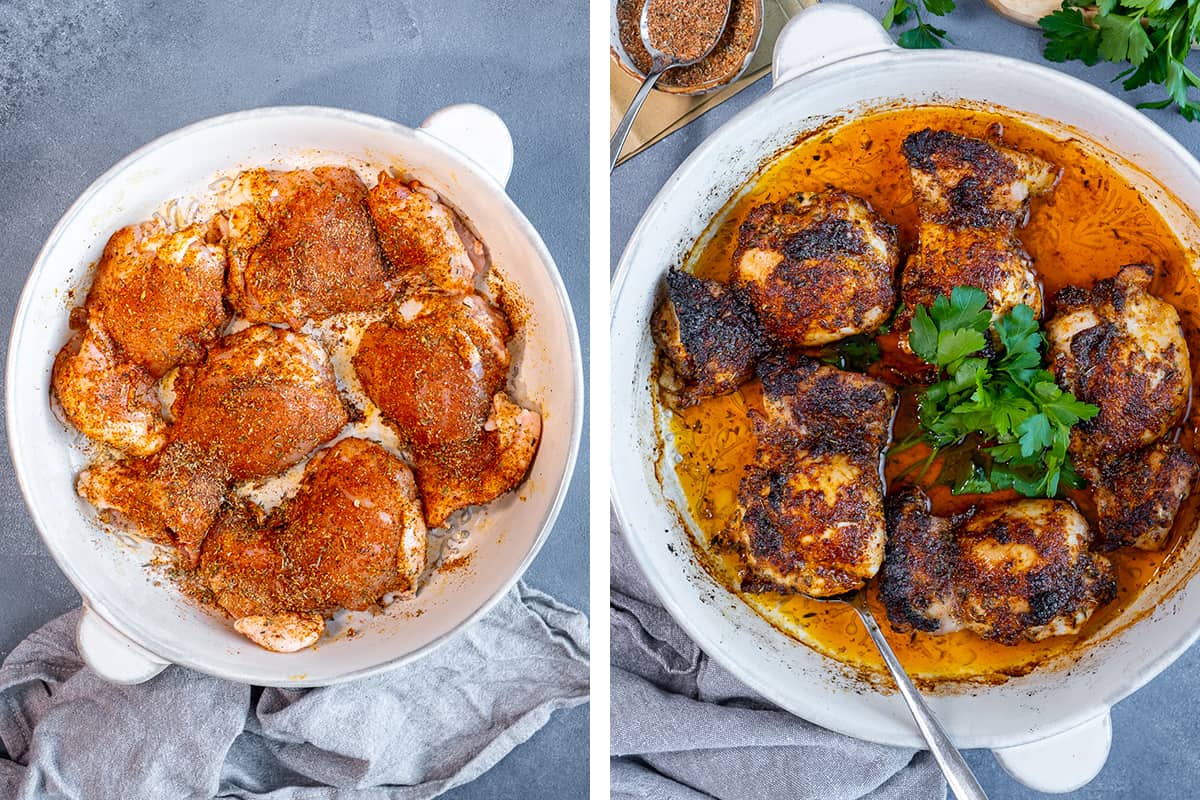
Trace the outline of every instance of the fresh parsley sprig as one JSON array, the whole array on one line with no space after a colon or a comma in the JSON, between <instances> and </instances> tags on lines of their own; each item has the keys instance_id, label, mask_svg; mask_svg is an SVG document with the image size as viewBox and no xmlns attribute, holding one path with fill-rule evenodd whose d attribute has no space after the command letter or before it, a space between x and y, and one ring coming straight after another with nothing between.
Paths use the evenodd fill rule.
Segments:
<instances>
[{"instance_id":1,"label":"fresh parsley sprig","mask_svg":"<svg viewBox=\"0 0 1200 800\"><path fill-rule=\"evenodd\" d=\"M934 49L943 47L945 42L951 42L947 32L926 22L922 12L922 7L926 13L940 17L956 10L955 0L894 0L882 21L883 27L889 30L894 26L907 24L911 17L916 19L916 25L900 34L897 41L901 47L912 49Z\"/></svg>"},{"instance_id":2,"label":"fresh parsley sprig","mask_svg":"<svg viewBox=\"0 0 1200 800\"><path fill-rule=\"evenodd\" d=\"M1139 104L1139 108L1174 108L1188 121L1200 120L1200 103L1189 95L1191 89L1200 88L1200 78L1186 64L1192 45L1200 41L1200 0L1103 0L1093 3L1088 0L1065 0L1060 9L1041 19L1040 23L1047 41L1044 53L1047 60L1059 62L1078 60L1091 67L1101 59L1112 62L1127 63L1131 66L1116 77L1127 91L1150 84L1161 85L1168 95L1161 100Z\"/></svg>"},{"instance_id":3,"label":"fresh parsley sprig","mask_svg":"<svg viewBox=\"0 0 1200 800\"><path fill-rule=\"evenodd\" d=\"M1067 454L1071 427L1096 415L1098 407L1080 401L1057 385L1052 373L1042 367L1045 338L1031 308L1021 304L992 324L986 293L974 287L956 287L949 297L939 296L931 306L916 306L908 341L915 355L938 368L939 380L919 394L918 411L922 437L936 455L939 451L964 442L970 437L985 443L982 449L983 460L955 481L954 493L985 493L1011 488L1028 497L1055 497L1061 488L1083 485Z\"/></svg>"}]
</instances>

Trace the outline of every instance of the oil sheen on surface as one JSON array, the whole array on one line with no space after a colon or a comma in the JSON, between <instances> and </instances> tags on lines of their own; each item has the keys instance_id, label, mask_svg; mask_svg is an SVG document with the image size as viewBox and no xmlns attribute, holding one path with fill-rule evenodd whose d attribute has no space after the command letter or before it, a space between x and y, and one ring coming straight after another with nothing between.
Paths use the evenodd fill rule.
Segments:
<instances>
[{"instance_id":1,"label":"oil sheen on surface","mask_svg":"<svg viewBox=\"0 0 1200 800\"><path fill-rule=\"evenodd\" d=\"M985 137L991 125L1001 124L1005 144L1036 154L1064 168L1061 181L1049 196L1033 202L1028 226L1017 233L1034 260L1048 297L1067 284L1088 286L1131 262L1153 263L1158 270L1153 292L1179 308L1197 373L1196 356L1200 349L1197 287L1188 274L1187 253L1157 211L1112 166L1077 143L991 112L941 106L872 113L805 138L768 166L724 212L688 258L688 266L698 276L727 280L739 225L753 206L799 191L818 191L834 185L867 199L883 217L899 227L902 248L909 253L916 238L916 210L900 145L906 134L927 127L942 128ZM1004 647L965 631L945 636L893 632L871 586L871 603L886 634L909 673L927 682L947 679L990 680L1024 673L1049 658L1079 646L1129 604L1178 549L1183 531L1194 530L1198 501L1194 494L1179 514L1170 542L1162 552L1148 553L1127 548L1108 555L1117 567L1118 599L1096 613L1080 635ZM665 413L681 460L675 468L703 549L727 526L735 510L739 482L757 447L746 410L761 404L761 389L754 381L733 395L708 400L680 414ZM774 625L832 657L860 669L882 672L883 664L852 609L795 595L743 595L743 599ZM1015 493L953 497L945 487L930 485L940 465L935 461L925 475L935 514L963 512L974 504L1011 499ZM708 550L706 561L724 585L736 587L737 558L716 550ZM889 482L915 462L924 461L929 451L918 445L887 461L886 473ZM893 437L899 442L915 425L910 392L905 392ZM1190 447L1197 422L1194 408L1180 434ZM885 362L871 369L886 378L888 343L882 338ZM1086 491L1071 497L1090 516Z\"/></svg>"}]
</instances>

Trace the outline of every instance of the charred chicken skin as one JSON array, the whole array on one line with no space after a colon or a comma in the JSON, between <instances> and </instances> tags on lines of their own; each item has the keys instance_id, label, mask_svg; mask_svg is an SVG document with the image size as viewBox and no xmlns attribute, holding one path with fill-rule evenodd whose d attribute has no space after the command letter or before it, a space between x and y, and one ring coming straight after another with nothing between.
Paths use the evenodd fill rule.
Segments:
<instances>
[{"instance_id":1,"label":"charred chicken skin","mask_svg":"<svg viewBox=\"0 0 1200 800\"><path fill-rule=\"evenodd\" d=\"M685 408L704 398L727 394L754 376L754 363L766 352L756 315L738 291L716 281L701 279L681 270L671 269L665 278L665 298L652 317L651 328L654 340L669 366L659 378L665 397L674 407Z\"/></svg>"},{"instance_id":2,"label":"charred chicken skin","mask_svg":"<svg viewBox=\"0 0 1200 800\"><path fill-rule=\"evenodd\" d=\"M368 210L366 188L353 170L345 167L319 167L312 170L273 172L258 168L239 174L230 193L232 205L227 212L227 245L229 257L228 296L235 309L248 321L284 324L298 330L306 319L320 320L337 313L370 310L386 303L395 293L394 277L382 258L377 235Z\"/></svg>"},{"instance_id":3,"label":"charred chicken skin","mask_svg":"<svg viewBox=\"0 0 1200 800\"><path fill-rule=\"evenodd\" d=\"M1082 400L1099 406L1099 414L1074 428L1071 452L1085 464L1094 463L1103 457L1121 455L1150 444L1179 422L1186 408L1191 382L1188 349L1178 314L1172 306L1148 293L1154 269L1145 265L1125 266L1116 277L1099 281L1089 292L1071 286L1055 295L1057 315L1047 323L1048 352L1059 383Z\"/></svg>"},{"instance_id":4,"label":"charred chicken skin","mask_svg":"<svg viewBox=\"0 0 1200 800\"><path fill-rule=\"evenodd\" d=\"M1049 192L1058 180L1059 168L1039 158L989 142L946 131L926 129L909 135L903 143L903 153L909 168L919 215L919 244L902 269L900 296L902 306L893 329L900 334L899 345L908 351L907 334L911 326L911 314L918 305L928 306L940 295L948 295L957 286L977 286L988 295L994 319L1023 303L1041 315L1044 301L1031 260L1016 236L1016 228L1025 222L1030 198Z\"/></svg>"},{"instance_id":5,"label":"charred chicken skin","mask_svg":"<svg viewBox=\"0 0 1200 800\"><path fill-rule=\"evenodd\" d=\"M838 189L819 193L797 193L780 202L756 206L741 226L731 283L746 293L767 335L782 346L805 347L830 343L854 334L874 331L888 319L895 305L893 277L899 258L896 229L876 215L867 202Z\"/></svg>"},{"instance_id":6,"label":"charred chicken skin","mask_svg":"<svg viewBox=\"0 0 1200 800\"><path fill-rule=\"evenodd\" d=\"M431 286L448 292L471 293L484 266L484 254L482 246L449 208L436 199L435 195L414 182L406 183L382 171L376 186L369 191L369 208L380 234L380 240L385 257L397 274L413 284Z\"/></svg>"},{"instance_id":7,"label":"charred chicken skin","mask_svg":"<svg viewBox=\"0 0 1200 800\"><path fill-rule=\"evenodd\" d=\"M1006 644L1078 633L1097 608L1115 598L1116 585L1112 566L1106 558L1089 553L1090 533L1085 518L1067 502L1048 500L1020 500L983 508L949 520L931 516L927 499L920 490L910 489L888 498L888 544L879 593L894 628L901 633L912 629L938 634L968 629L983 637Z\"/></svg>"},{"instance_id":8,"label":"charred chicken skin","mask_svg":"<svg viewBox=\"0 0 1200 800\"><path fill-rule=\"evenodd\" d=\"M1106 550L1129 545L1144 549L1158 549L1165 543L1177 511L1197 482L1196 459L1177 445L1161 440L1184 417L1190 395L1191 377L1188 348L1178 314L1171 305L1148 293L1154 269L1146 265L1127 265L1115 277L1098 281L1090 291L1068 286L1054 298L1058 313L1047 325L1050 358L1059 383L1081 399L1099 406L1099 414L1072 430L1071 452L1081 473L1091 481L1098 517L1097 547Z\"/></svg>"},{"instance_id":9,"label":"charred chicken skin","mask_svg":"<svg viewBox=\"0 0 1200 800\"><path fill-rule=\"evenodd\" d=\"M744 549L749 569L741 584L747 591L791 591L822 598L857 589L878 572L884 557L885 527L880 459L888 439L896 404L895 391L880 380L824 366L800 356L773 356L757 366L764 390L765 417L754 419L760 455L741 482L739 493L740 512L731 532Z\"/></svg>"},{"instance_id":10,"label":"charred chicken skin","mask_svg":"<svg viewBox=\"0 0 1200 800\"><path fill-rule=\"evenodd\" d=\"M299 462L320 445L332 439L348 421L328 355L316 342L305 336L259 324L222 339L199 365L182 368L175 384L173 441L193 445L225 464L234 480L241 481L274 475Z\"/></svg>"}]
</instances>

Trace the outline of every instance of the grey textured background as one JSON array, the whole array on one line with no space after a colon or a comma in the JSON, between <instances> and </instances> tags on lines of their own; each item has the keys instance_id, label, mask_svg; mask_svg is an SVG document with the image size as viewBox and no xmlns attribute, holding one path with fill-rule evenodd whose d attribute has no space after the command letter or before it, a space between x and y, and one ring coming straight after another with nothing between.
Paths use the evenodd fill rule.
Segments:
<instances>
[{"instance_id":1,"label":"grey textured background","mask_svg":"<svg viewBox=\"0 0 1200 800\"><path fill-rule=\"evenodd\" d=\"M1087 787L1064 797L1093 800L1097 798L1200 798L1200 750L1192 745L1200 731L1200 645L1191 649L1147 686L1118 705L1113 712L1114 737L1111 756L1101 774ZM614 267L633 229L658 190L686 156L725 121L769 90L769 79L765 79L618 168L612 177L612 254ZM1015 25L990 12L980 0L959 0L959 11L933 23L949 32L957 47L990 52L1043 63L1040 32ZM1048 796L1021 787L1004 772L987 751L971 751L967 757L992 800L1023 800ZM1147 88L1132 96L1109 82L1120 69L1107 63L1090 69L1077 63L1051 66L1095 84L1131 102L1160 99L1159 91ZM1188 123L1172 112L1149 110L1148 115L1196 154L1200 148L1200 123ZM850 0L855 4L881 17L890 3L879 0ZM1194 53L1189 64L1195 71L1199 59Z\"/></svg>"},{"instance_id":2,"label":"grey textured background","mask_svg":"<svg viewBox=\"0 0 1200 800\"><path fill-rule=\"evenodd\" d=\"M212 115L259 106L305 103L344 107L415 125L433 111L449 104L471 100L496 109L512 130L517 158L508 191L542 235L561 269L573 302L585 355L588 335L587 262L588 225L586 4L507 0L503 3L391 1L234 3L220 2L165 3L134 0L0 0L0 336L7 340L12 315L27 272L49 230L78 194L120 158L161 134ZM7 456L0 468L0 658L34 628L80 603L77 594L52 563L23 505ZM454 798L532 796L563 799L587 796L587 706L556 714L548 726L481 779L446 795ZM526 577L531 584L585 611L588 603L587 495L588 454L585 446L559 523Z\"/></svg>"}]
</instances>

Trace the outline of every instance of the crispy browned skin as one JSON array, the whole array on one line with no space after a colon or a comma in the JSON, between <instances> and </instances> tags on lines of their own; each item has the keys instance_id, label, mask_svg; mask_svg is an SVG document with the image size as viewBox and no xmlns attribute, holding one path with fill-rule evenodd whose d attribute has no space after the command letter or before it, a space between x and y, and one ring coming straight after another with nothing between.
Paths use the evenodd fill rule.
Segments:
<instances>
[{"instance_id":1,"label":"crispy browned skin","mask_svg":"<svg viewBox=\"0 0 1200 800\"><path fill-rule=\"evenodd\" d=\"M960 627L956 616L951 582L956 550L951 521L930 515L928 499L920 490L907 488L896 494L889 495L886 501L887 535L884 563L880 574L879 595L896 630L905 631L913 629L933 633L948 633Z\"/></svg>"},{"instance_id":2,"label":"crispy browned skin","mask_svg":"<svg viewBox=\"0 0 1200 800\"><path fill-rule=\"evenodd\" d=\"M744 548L750 573L743 579L743 589L794 591L818 597L835 595L858 588L878 571L884 556L885 529L880 459L887 442L897 395L886 383L860 374L845 372L799 357L775 356L759 362L758 371L763 384L766 418L754 420L760 448L757 462L749 468L738 491L741 512L730 533Z\"/></svg>"},{"instance_id":3,"label":"crispy browned skin","mask_svg":"<svg viewBox=\"0 0 1200 800\"><path fill-rule=\"evenodd\" d=\"M1191 384L1188 350L1177 311L1169 304L1147 293L1154 269L1145 265L1125 266L1116 277L1099 281L1089 292L1070 286L1055 295L1056 316L1046 324L1050 359L1059 383L1080 399L1099 406L1099 414L1072 429L1071 453L1085 466L1102 459L1127 453L1154 441L1179 422L1186 408Z\"/></svg>"},{"instance_id":4,"label":"crispy browned skin","mask_svg":"<svg viewBox=\"0 0 1200 800\"><path fill-rule=\"evenodd\" d=\"M205 346L216 339L230 318L222 297L225 283L226 259L224 250L211 239L209 224L194 224L171 234L159 222L155 221L124 227L109 238L85 303L90 319L101 326L113 340L124 359L145 368L156 379L177 364L194 363L202 358Z\"/></svg>"},{"instance_id":5,"label":"crispy browned skin","mask_svg":"<svg viewBox=\"0 0 1200 800\"><path fill-rule=\"evenodd\" d=\"M365 393L379 408L403 440L417 452L431 451L476 437L491 412L492 396L503 388L511 360L505 343L511 332L502 313L478 294L450 295L423 293L406 298L385 321L372 324L365 333L353 358L353 366Z\"/></svg>"},{"instance_id":6,"label":"crispy browned skin","mask_svg":"<svg viewBox=\"0 0 1200 800\"><path fill-rule=\"evenodd\" d=\"M417 182L406 183L382 171L377 184L369 191L369 208L378 230L383 252L397 274L413 283L430 285L445 291L460 293L474 292L476 279L484 266L484 254L482 246L470 233L451 210L425 193Z\"/></svg>"},{"instance_id":7,"label":"crispy browned skin","mask_svg":"<svg viewBox=\"0 0 1200 800\"><path fill-rule=\"evenodd\" d=\"M199 366L183 368L177 381L172 440L196 445L224 463L237 481L274 475L301 460L316 448L333 438L348 421L328 356L318 344L307 337L265 325L256 325L220 340Z\"/></svg>"},{"instance_id":8,"label":"crispy browned skin","mask_svg":"<svg viewBox=\"0 0 1200 800\"><path fill-rule=\"evenodd\" d=\"M235 618L282 613L326 612L336 608L367 609L388 593L411 594L425 565L426 532L412 475L407 466L375 442L348 437L316 455L307 465L300 488L260 525L252 508L237 506L225 514L204 543L201 572L221 606Z\"/></svg>"},{"instance_id":9,"label":"crispy browned skin","mask_svg":"<svg viewBox=\"0 0 1200 800\"><path fill-rule=\"evenodd\" d=\"M1097 607L1111 601L1117 590L1112 567L1106 558L1089 553L1090 535L1085 518L1067 502L1048 500L1019 500L975 510L950 521L930 517L926 500L920 490L911 490L889 501L889 544L880 592L894 629L903 632L914 628L934 633L946 633L964 628L1004 644L1077 633Z\"/></svg>"},{"instance_id":10,"label":"crispy browned skin","mask_svg":"<svg viewBox=\"0 0 1200 800\"><path fill-rule=\"evenodd\" d=\"M1021 303L1032 307L1039 317L1044 303L1031 260L1016 237L1016 228L1024 223L1030 198L1050 191L1058 180L1059 169L1037 157L988 142L947 131L926 129L907 136L902 149L909 167L920 218L918 250L910 255L901 275L901 310L893 329L901 334L900 343L906 349L912 314L917 305L931 305L934 299L959 286L979 287L988 295L993 313L997 318Z\"/></svg>"},{"instance_id":11,"label":"crispy browned skin","mask_svg":"<svg viewBox=\"0 0 1200 800\"><path fill-rule=\"evenodd\" d=\"M202 449L188 444L172 443L147 458L133 458L94 464L80 474L77 483L78 493L99 510L100 517L107 522L132 530L154 542L174 546L181 554L185 563L194 567L198 560L202 541L219 513L222 499L230 482L230 476L224 466Z\"/></svg>"},{"instance_id":12,"label":"crispy browned skin","mask_svg":"<svg viewBox=\"0 0 1200 800\"><path fill-rule=\"evenodd\" d=\"M729 393L753 376L754 362L767 351L753 311L738 292L717 281L701 279L681 270L671 269L665 278L665 298L652 317L651 328L654 339L669 366L659 378L666 398L674 407L688 407L705 398Z\"/></svg>"},{"instance_id":13,"label":"crispy browned skin","mask_svg":"<svg viewBox=\"0 0 1200 800\"><path fill-rule=\"evenodd\" d=\"M493 399L491 414L478 433L467 441L436 450L419 452L414 466L424 505L426 521L430 527L441 527L452 513L466 507L489 502L516 487L525 478L536 452L541 433L541 416L535 411L525 409L511 402L505 394L499 392Z\"/></svg>"},{"instance_id":14,"label":"crispy browned skin","mask_svg":"<svg viewBox=\"0 0 1200 800\"><path fill-rule=\"evenodd\" d=\"M143 367L124 360L111 340L100 326L89 321L87 312L83 308L72 311L71 320L76 331L56 356L52 370L52 390L69 422L90 438L132 455L147 455L160 449L165 442L166 425L153 376Z\"/></svg>"},{"instance_id":15,"label":"crispy browned skin","mask_svg":"<svg viewBox=\"0 0 1200 800\"><path fill-rule=\"evenodd\" d=\"M763 329L770 337L785 346L815 346L879 328L887 319L895 306L893 275L899 260L896 228L875 214L867 202L838 189L819 193L797 193L780 202L761 205L752 210L741 226L731 282L743 290L758 314Z\"/></svg>"},{"instance_id":16,"label":"crispy browned skin","mask_svg":"<svg viewBox=\"0 0 1200 800\"><path fill-rule=\"evenodd\" d=\"M1103 462L1100 468L1089 471L1097 514L1098 528L1095 547L1100 550L1111 550L1125 545L1150 550L1160 549L1165 543L1182 502L1191 494L1200 470L1195 457L1175 442L1160 441L1143 449Z\"/></svg>"},{"instance_id":17,"label":"crispy browned skin","mask_svg":"<svg viewBox=\"0 0 1200 800\"><path fill-rule=\"evenodd\" d=\"M297 330L307 318L319 320L337 313L373 309L387 302L394 293L393 276L384 261L368 209L366 188L353 170L345 167L322 167L278 173L256 168L238 176L234 195L247 200L228 212L229 300L243 317L252 322L285 323Z\"/></svg>"}]
</instances>

